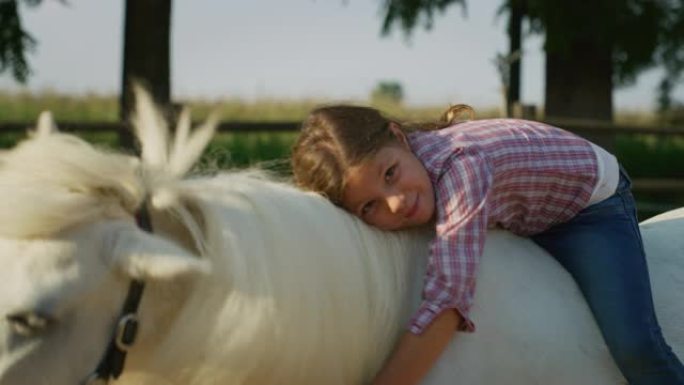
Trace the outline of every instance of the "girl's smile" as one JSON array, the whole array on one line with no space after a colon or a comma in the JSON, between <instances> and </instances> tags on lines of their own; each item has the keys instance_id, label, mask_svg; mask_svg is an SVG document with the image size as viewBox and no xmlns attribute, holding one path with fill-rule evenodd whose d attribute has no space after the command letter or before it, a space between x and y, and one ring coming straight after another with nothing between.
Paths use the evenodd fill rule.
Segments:
<instances>
[{"instance_id":1,"label":"girl's smile","mask_svg":"<svg viewBox=\"0 0 684 385\"><path fill-rule=\"evenodd\" d=\"M345 208L359 217L369 224L385 230L397 230L426 224L433 218L435 209L434 193L431 181L425 168L411 150L404 134L397 128L391 129L399 139L398 143L385 146L372 156L358 165L350 167L345 175L345 186L342 201Z\"/></svg>"},{"instance_id":2,"label":"girl's smile","mask_svg":"<svg viewBox=\"0 0 684 385\"><path fill-rule=\"evenodd\" d=\"M417 196L412 206L409 210L406 216L407 219L411 219L415 214L417 211L419 207L419 200Z\"/></svg>"}]
</instances>

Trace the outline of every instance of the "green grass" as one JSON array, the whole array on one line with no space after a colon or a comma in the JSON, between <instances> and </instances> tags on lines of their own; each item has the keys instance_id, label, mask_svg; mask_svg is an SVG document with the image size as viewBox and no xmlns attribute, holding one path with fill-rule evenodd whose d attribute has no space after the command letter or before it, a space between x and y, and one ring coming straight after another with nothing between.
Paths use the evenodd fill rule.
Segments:
<instances>
[{"instance_id":1,"label":"green grass","mask_svg":"<svg viewBox=\"0 0 684 385\"><path fill-rule=\"evenodd\" d=\"M77 134L78 136L89 142L99 146L115 149L118 149L118 135L114 132L94 132L92 133L85 132ZM0 149L9 149L28 136L23 133L2 133L0 136Z\"/></svg>"},{"instance_id":2,"label":"green grass","mask_svg":"<svg viewBox=\"0 0 684 385\"><path fill-rule=\"evenodd\" d=\"M263 133L219 134L208 147L198 165L199 169L206 170L214 170L257 167L274 171L283 174L289 174L289 159L290 149L295 138L296 133Z\"/></svg>"},{"instance_id":3,"label":"green grass","mask_svg":"<svg viewBox=\"0 0 684 385\"><path fill-rule=\"evenodd\" d=\"M254 132L250 133L224 133L218 134L207 149L194 171L205 173L211 173L221 170L251 167L256 167L272 171L279 175L287 176L290 172L289 158L290 149L297 133L279 133ZM664 140L650 135L628 136L616 137L615 152L632 177L655 177L684 178L684 139ZM640 219L644 219L674 207L684 206L684 198L683 194L663 193L658 194L637 192L635 195L638 202ZM113 148L117 147L117 135L112 131L102 133L80 133L81 137L97 145ZM25 135L11 134L0 135L0 147L5 148L11 147L16 141L22 139Z\"/></svg>"},{"instance_id":4,"label":"green grass","mask_svg":"<svg viewBox=\"0 0 684 385\"><path fill-rule=\"evenodd\" d=\"M50 91L44 91L39 93L17 92L8 92L0 90L0 122L33 122L41 111L46 110L52 111L57 120L88 122L96 121L113 122L119 119L119 95L90 93L73 95ZM196 119L204 117L211 111L217 110L223 120L240 121L297 121L303 119L310 110L318 105L341 102L337 100L315 99L282 99L262 98L251 101L237 98L209 99L196 98L191 100L179 99L175 101L191 108ZM448 103L430 106L409 106L385 102L372 103L364 100L343 101L344 102L371 105L380 109L392 117L403 120L417 121L437 119L448 106ZM657 125L661 122L654 113L647 111L617 111L614 121L619 124L640 125ZM502 112L496 107L475 107L477 118L500 117Z\"/></svg>"},{"instance_id":5,"label":"green grass","mask_svg":"<svg viewBox=\"0 0 684 385\"><path fill-rule=\"evenodd\" d=\"M100 122L105 121L112 122L118 120L118 97L114 95L87 94L74 96L49 91L36 94L24 93L9 93L0 91L0 122L5 121L32 123L42 110L51 110L58 121ZM648 135L621 135L616 138L614 152L634 177L684 177L684 137L664 139ZM294 134L282 133L246 133L242 134L221 134L215 139L202 161L207 168L213 161L214 167L242 167L265 161L271 162L288 157ZM301 121L313 107L332 101L311 99L289 100L262 99L253 101L234 99L218 100L195 99L181 102L191 107L195 119L202 119L211 111L217 110L224 121ZM437 119L447 106L406 106L390 103L382 103L374 105L394 118L410 121L423 121ZM616 114L616 122L624 124L648 125L656 122L655 114L638 111L624 111ZM114 147L116 139L115 133L90 134L83 133L86 139ZM3 133L0 137L0 148L10 147L21 135ZM496 108L476 108L477 118L495 117L499 114ZM365 101L356 101L358 105Z\"/></svg>"},{"instance_id":6,"label":"green grass","mask_svg":"<svg viewBox=\"0 0 684 385\"><path fill-rule=\"evenodd\" d=\"M89 94L74 96L50 92L45 92L38 94L24 93L12 93L0 92L0 121L23 122L34 122L41 111L48 110L52 111L56 119L66 121L116 121L118 117L118 98L113 96L93 94Z\"/></svg>"},{"instance_id":7,"label":"green grass","mask_svg":"<svg viewBox=\"0 0 684 385\"><path fill-rule=\"evenodd\" d=\"M653 135L620 135L615 138L615 154L633 177L644 177L657 178L661 177L676 178L684 178L684 136L664 138Z\"/></svg>"},{"instance_id":8,"label":"green grass","mask_svg":"<svg viewBox=\"0 0 684 385\"><path fill-rule=\"evenodd\" d=\"M652 135L620 135L615 138L615 154L619 159L632 178L668 178L679 179L684 178L684 136L672 138L665 138ZM640 220L673 208L684 206L684 194L675 192L666 192L650 193L637 190L634 194L638 204Z\"/></svg>"},{"instance_id":9,"label":"green grass","mask_svg":"<svg viewBox=\"0 0 684 385\"><path fill-rule=\"evenodd\" d=\"M118 96L93 94L77 95L69 95L52 92L43 92L38 94L24 93L9 93L0 91L0 122L33 122L42 110L50 110L58 121L96 122L94 121L113 122L118 120ZM212 111L218 111L222 120L239 121L298 121L303 119L311 109L321 105L341 102L332 100L304 99L280 100L265 98L252 101L233 98L218 100L199 99L187 100L177 100L178 104L190 107L195 119L202 119ZM375 106L394 118L413 121L437 119L448 106L408 106L390 103L376 103ZM493 117L499 115L495 108L484 108L477 111L478 117ZM370 104L365 101L345 101L354 104Z\"/></svg>"},{"instance_id":10,"label":"green grass","mask_svg":"<svg viewBox=\"0 0 684 385\"><path fill-rule=\"evenodd\" d=\"M107 121L112 122L118 120L118 97L111 95L88 94L75 96L49 92L35 94L25 93L9 93L0 91L0 122L5 121L32 123L42 110L50 109L58 121L77 121L84 122ZM684 137L664 139L648 135L621 135L616 138L614 152L634 177L684 177ZM221 134L215 139L202 162L207 167L213 162L214 167L242 167L265 161L287 158L295 134L285 133L243 133L239 134ZM217 110L224 121L300 121L315 106L331 102L324 100L285 100L265 99L250 101L235 99L214 100L195 99L181 102L191 107L195 119L202 119L211 111ZM438 117L447 106L406 106L390 103L381 103L374 105L390 116L401 120L416 121L432 120ZM626 111L617 114L616 121L620 123L646 125L655 123L655 114L636 111ZM114 147L116 139L115 133L83 134L88 140ZM0 148L10 147L21 135L3 133L0 137ZM477 108L477 118L498 117L497 108ZM355 102L363 105L363 100Z\"/></svg>"},{"instance_id":11,"label":"green grass","mask_svg":"<svg viewBox=\"0 0 684 385\"><path fill-rule=\"evenodd\" d=\"M89 94L75 96L49 92L36 94L22 93L8 93L0 91L0 122L17 122L32 123L42 110L51 110L57 121L101 122L113 122L118 120L118 96ZM253 133L218 134L198 164L198 170L209 171L257 166L285 174L289 172L289 152L296 133L277 133L251 132ZM684 135L677 138L663 138L652 135L620 135L615 138L613 151L634 178L647 177L684 178ZM218 111L222 121L301 121L313 107L334 102L330 100L279 100L264 98L252 101L237 99L211 100L196 99L179 102L191 108L194 119L200 120L212 111ZM406 106L388 103L374 105L391 117L406 121L425 121L437 119L447 106ZM667 207L684 206L684 197L679 194L647 194L639 193L636 198L644 204L642 219ZM659 124L655 114L641 111L621 111L616 114L616 123L620 124L650 126ZM106 133L79 133L85 139L96 144L112 148L117 147L117 134ZM9 148L25 135L5 133L0 135L0 148ZM501 113L495 108L476 108L476 118L498 117ZM350 101L355 104L369 104L364 101Z\"/></svg>"}]
</instances>

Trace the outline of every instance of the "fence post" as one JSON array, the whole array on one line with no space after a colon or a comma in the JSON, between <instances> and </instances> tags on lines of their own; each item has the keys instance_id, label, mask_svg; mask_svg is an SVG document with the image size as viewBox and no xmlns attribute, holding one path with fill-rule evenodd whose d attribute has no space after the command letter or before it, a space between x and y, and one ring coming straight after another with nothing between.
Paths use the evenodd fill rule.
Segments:
<instances>
[{"instance_id":1,"label":"fence post","mask_svg":"<svg viewBox=\"0 0 684 385\"><path fill-rule=\"evenodd\" d=\"M537 110L536 105L530 104L514 103L513 108L513 118L532 120L537 120Z\"/></svg>"}]
</instances>

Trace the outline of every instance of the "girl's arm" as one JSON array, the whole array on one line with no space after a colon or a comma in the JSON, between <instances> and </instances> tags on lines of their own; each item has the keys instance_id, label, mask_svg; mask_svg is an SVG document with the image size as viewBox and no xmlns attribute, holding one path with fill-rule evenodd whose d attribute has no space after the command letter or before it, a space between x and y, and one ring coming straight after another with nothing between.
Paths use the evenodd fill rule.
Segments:
<instances>
[{"instance_id":1,"label":"girl's arm","mask_svg":"<svg viewBox=\"0 0 684 385\"><path fill-rule=\"evenodd\" d=\"M392 354L371 385L413 385L418 384L437 360L453 337L462 318L456 310L446 310L437 316L421 335L417 335L407 332L403 335Z\"/></svg>"}]
</instances>

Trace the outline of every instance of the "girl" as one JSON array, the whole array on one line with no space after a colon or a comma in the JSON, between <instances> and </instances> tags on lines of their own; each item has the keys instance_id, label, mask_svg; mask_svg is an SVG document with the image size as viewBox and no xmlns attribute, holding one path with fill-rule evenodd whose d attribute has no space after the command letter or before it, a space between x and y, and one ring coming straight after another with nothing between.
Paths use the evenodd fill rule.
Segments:
<instances>
[{"instance_id":1,"label":"girl","mask_svg":"<svg viewBox=\"0 0 684 385\"><path fill-rule=\"evenodd\" d=\"M370 224L386 230L396 230L432 223L437 235L431 244L422 303L392 355L375 379L374 384L416 384L422 379L458 330L473 332L475 326L469 315L476 283L476 272L488 227L499 227L530 237L557 259L574 277L587 300L615 360L630 384L684 384L684 367L663 339L653 309L648 273L628 177L614 156L594 144L561 129L537 122L510 119L476 120L453 124L453 119L463 112L473 113L470 107L462 105L451 107L440 122L414 125L402 124L386 118L373 108L340 105L320 108L310 113L293 148L292 163L295 180L300 187L318 192Z\"/></svg>"}]
</instances>

